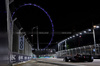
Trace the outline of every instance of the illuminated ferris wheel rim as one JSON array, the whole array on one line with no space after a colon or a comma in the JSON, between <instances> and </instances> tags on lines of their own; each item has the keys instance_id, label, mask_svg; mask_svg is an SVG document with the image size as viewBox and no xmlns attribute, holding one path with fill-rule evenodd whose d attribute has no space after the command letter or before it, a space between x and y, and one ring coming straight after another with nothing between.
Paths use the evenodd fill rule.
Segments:
<instances>
[{"instance_id":1,"label":"illuminated ferris wheel rim","mask_svg":"<svg viewBox=\"0 0 100 66\"><path fill-rule=\"evenodd\" d=\"M54 35L54 27L51 17L50 19L50 15L41 7L35 4L29 3L30 4L26 4L22 5L14 11L12 15L11 20L13 20L13 17L16 11L20 8L25 6L29 6L29 5L37 7L43 11L43 13L44 11L47 16L48 16L52 26L52 35L51 39L49 43L44 49L48 48L48 47L51 43L53 39Z\"/></svg>"}]
</instances>

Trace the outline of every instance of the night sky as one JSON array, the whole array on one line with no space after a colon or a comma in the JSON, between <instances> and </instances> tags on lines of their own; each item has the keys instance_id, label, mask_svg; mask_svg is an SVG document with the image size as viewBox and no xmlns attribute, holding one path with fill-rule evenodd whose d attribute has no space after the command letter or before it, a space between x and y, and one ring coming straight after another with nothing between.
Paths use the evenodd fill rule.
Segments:
<instances>
[{"instance_id":1,"label":"night sky","mask_svg":"<svg viewBox=\"0 0 100 66\"><path fill-rule=\"evenodd\" d=\"M75 3L64 1L66 0L59 0L61 1L55 0L14 0L16 1L12 4L10 6L12 12L16 10L13 10L19 7L19 5L22 5L26 3L31 3L39 5L41 7L47 11L51 18L53 22L54 26L54 32L55 32L52 43L51 44L49 47L49 48L56 47L54 46L58 43L55 42L58 42L70 36L71 35L86 29L91 28L92 28L92 25L99 24L100 22L100 8L96 7L91 5L87 6L88 4L80 2L81 3L73 2ZM31 41L32 39L31 34L28 33L31 32L32 32L32 27L38 26L39 28L39 32L49 32L49 34L39 34L40 48L43 48L47 46L47 43L49 43L51 38L52 28L52 26L49 19L45 13L40 9L36 7L30 6L27 6L23 7L16 11L16 14L14 16L18 18L18 22L19 21L21 25L27 33L28 37L29 37L31 42L33 41ZM36 36L35 34L33 39L34 45L35 48L36 46ZM61 34L61 32L71 32L71 34ZM34 31L36 31L35 29Z\"/></svg>"}]
</instances>

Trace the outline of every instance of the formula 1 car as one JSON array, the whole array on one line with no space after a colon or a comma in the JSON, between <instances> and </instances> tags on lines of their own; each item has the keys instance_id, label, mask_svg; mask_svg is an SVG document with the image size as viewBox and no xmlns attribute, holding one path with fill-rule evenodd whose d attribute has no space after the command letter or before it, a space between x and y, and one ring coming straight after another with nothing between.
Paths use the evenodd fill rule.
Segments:
<instances>
[{"instance_id":1,"label":"formula 1 car","mask_svg":"<svg viewBox=\"0 0 100 66\"><path fill-rule=\"evenodd\" d=\"M91 55L84 55L78 54L74 56L68 56L64 57L63 61L68 62L68 61L75 62L85 62L85 61L89 62L93 62L93 56Z\"/></svg>"}]
</instances>

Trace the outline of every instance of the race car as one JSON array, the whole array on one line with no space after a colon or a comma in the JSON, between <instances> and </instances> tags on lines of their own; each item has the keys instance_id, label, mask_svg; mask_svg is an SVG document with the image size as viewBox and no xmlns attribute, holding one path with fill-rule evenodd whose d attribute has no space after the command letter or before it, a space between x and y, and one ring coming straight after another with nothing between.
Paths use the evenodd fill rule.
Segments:
<instances>
[{"instance_id":1,"label":"race car","mask_svg":"<svg viewBox=\"0 0 100 66\"><path fill-rule=\"evenodd\" d=\"M85 61L89 62L93 62L93 58L94 59L92 55L84 55L78 54L74 56L68 56L64 57L63 61L68 62L68 61L75 62L85 62Z\"/></svg>"}]
</instances>

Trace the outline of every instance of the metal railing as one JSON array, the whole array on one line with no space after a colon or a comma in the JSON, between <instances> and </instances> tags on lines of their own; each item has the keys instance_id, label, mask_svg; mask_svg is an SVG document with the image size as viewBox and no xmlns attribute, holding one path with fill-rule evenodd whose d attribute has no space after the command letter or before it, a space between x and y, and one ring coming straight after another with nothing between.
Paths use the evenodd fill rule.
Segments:
<instances>
[{"instance_id":1,"label":"metal railing","mask_svg":"<svg viewBox=\"0 0 100 66\"><path fill-rule=\"evenodd\" d=\"M94 49L94 45L83 46L81 47L73 48L65 50L63 50L56 52L57 57L72 56L75 55L78 53L82 54L86 54L89 55L87 54L94 55L100 55L100 44L96 44L96 49ZM95 54L95 52L96 52L96 53Z\"/></svg>"}]
</instances>

